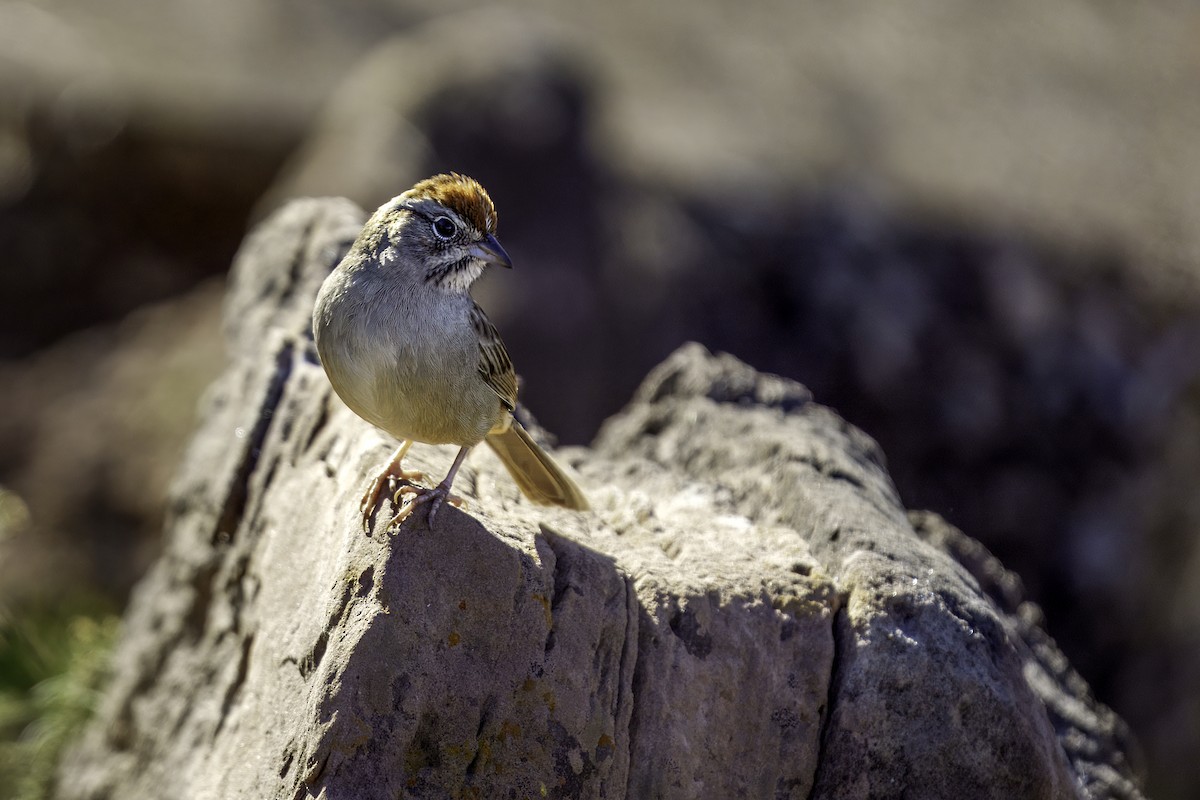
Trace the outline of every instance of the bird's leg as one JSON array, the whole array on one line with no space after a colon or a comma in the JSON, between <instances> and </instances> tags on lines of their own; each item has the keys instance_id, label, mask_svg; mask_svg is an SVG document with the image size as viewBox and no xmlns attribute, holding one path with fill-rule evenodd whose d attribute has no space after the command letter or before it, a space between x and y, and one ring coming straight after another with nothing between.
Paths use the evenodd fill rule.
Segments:
<instances>
[{"instance_id":1,"label":"bird's leg","mask_svg":"<svg viewBox=\"0 0 1200 800\"><path fill-rule=\"evenodd\" d=\"M362 498L360 505L360 510L364 530L369 531L370 527L370 519L380 495L386 484L390 489L396 479L406 484L419 480L424 480L426 476L419 471L407 471L402 469L401 462L412 444L412 440L405 440L393 454L387 465L375 476Z\"/></svg>"},{"instance_id":2,"label":"bird's leg","mask_svg":"<svg viewBox=\"0 0 1200 800\"><path fill-rule=\"evenodd\" d=\"M407 493L414 495L387 524L384 530L390 530L394 525L399 526L420 504L429 503L427 524L431 529L437 513L443 502L448 502L457 507L462 503L462 499L449 493L457 472L472 448L471 446L462 446L445 478L436 487L430 488L408 484L400 487L393 501L398 504L402 496Z\"/></svg>"}]
</instances>

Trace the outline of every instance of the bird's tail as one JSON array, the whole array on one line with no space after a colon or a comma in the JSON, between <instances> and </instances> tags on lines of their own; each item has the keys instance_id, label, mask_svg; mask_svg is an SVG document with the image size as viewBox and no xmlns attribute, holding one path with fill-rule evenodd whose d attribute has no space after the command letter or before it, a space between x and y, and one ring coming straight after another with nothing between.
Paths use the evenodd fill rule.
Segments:
<instances>
[{"instance_id":1,"label":"bird's tail","mask_svg":"<svg viewBox=\"0 0 1200 800\"><path fill-rule=\"evenodd\" d=\"M485 440L504 464L525 496L533 502L543 505L552 505L577 510L587 510L589 506L582 492L557 464L530 436L518 422L514 422L505 432L489 434Z\"/></svg>"}]
</instances>

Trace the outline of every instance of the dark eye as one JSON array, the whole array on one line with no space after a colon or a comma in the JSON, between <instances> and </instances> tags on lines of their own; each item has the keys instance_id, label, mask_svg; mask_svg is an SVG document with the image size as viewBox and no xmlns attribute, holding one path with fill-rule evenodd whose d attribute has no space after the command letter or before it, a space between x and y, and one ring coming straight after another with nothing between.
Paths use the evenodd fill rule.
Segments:
<instances>
[{"instance_id":1,"label":"dark eye","mask_svg":"<svg viewBox=\"0 0 1200 800\"><path fill-rule=\"evenodd\" d=\"M433 220L432 228L436 236L444 240L448 240L454 237L457 232L457 227L454 221L446 216L439 216Z\"/></svg>"}]
</instances>

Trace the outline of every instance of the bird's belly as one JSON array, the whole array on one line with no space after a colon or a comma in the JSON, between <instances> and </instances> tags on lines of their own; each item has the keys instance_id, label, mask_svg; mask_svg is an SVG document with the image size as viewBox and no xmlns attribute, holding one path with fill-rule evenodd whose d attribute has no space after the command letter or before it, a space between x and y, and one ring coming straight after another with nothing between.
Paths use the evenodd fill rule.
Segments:
<instances>
[{"instance_id":1,"label":"bird's belly","mask_svg":"<svg viewBox=\"0 0 1200 800\"><path fill-rule=\"evenodd\" d=\"M397 348L396 354L354 359L349 366L358 375L343 381L331 378L336 391L351 409L368 421L398 438L433 444L473 445L482 440L498 421L502 408L498 398L477 373L477 353L464 352L465 348L447 347L443 344L434 352L421 352L412 348Z\"/></svg>"},{"instance_id":2,"label":"bird's belly","mask_svg":"<svg viewBox=\"0 0 1200 800\"><path fill-rule=\"evenodd\" d=\"M463 380L461 370L453 374L399 374L394 381L385 376L378 384L375 403L382 411L381 422L375 423L397 437L435 444L446 443L471 446L482 440L495 423L501 407L498 399L474 372L469 375L470 380Z\"/></svg>"},{"instance_id":3,"label":"bird's belly","mask_svg":"<svg viewBox=\"0 0 1200 800\"><path fill-rule=\"evenodd\" d=\"M467 318L468 303L442 304L414 301L404 295L377 298L378 302L339 307L347 302L345 293L325 295L318 303L314 333L319 354L334 390L352 411L395 437L433 444L475 445L507 414L498 397L478 372L480 346Z\"/></svg>"}]
</instances>

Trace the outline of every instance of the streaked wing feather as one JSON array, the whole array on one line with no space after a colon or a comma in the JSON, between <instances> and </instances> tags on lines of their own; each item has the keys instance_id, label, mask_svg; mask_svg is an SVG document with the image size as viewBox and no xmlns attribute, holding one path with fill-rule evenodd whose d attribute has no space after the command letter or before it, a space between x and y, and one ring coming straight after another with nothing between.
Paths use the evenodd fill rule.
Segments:
<instances>
[{"instance_id":1,"label":"streaked wing feather","mask_svg":"<svg viewBox=\"0 0 1200 800\"><path fill-rule=\"evenodd\" d=\"M477 336L480 352L478 370L485 383L495 392L502 402L510 411L515 409L517 398L517 387L515 371L498 332L478 305L473 305L470 315L471 324Z\"/></svg>"}]
</instances>

